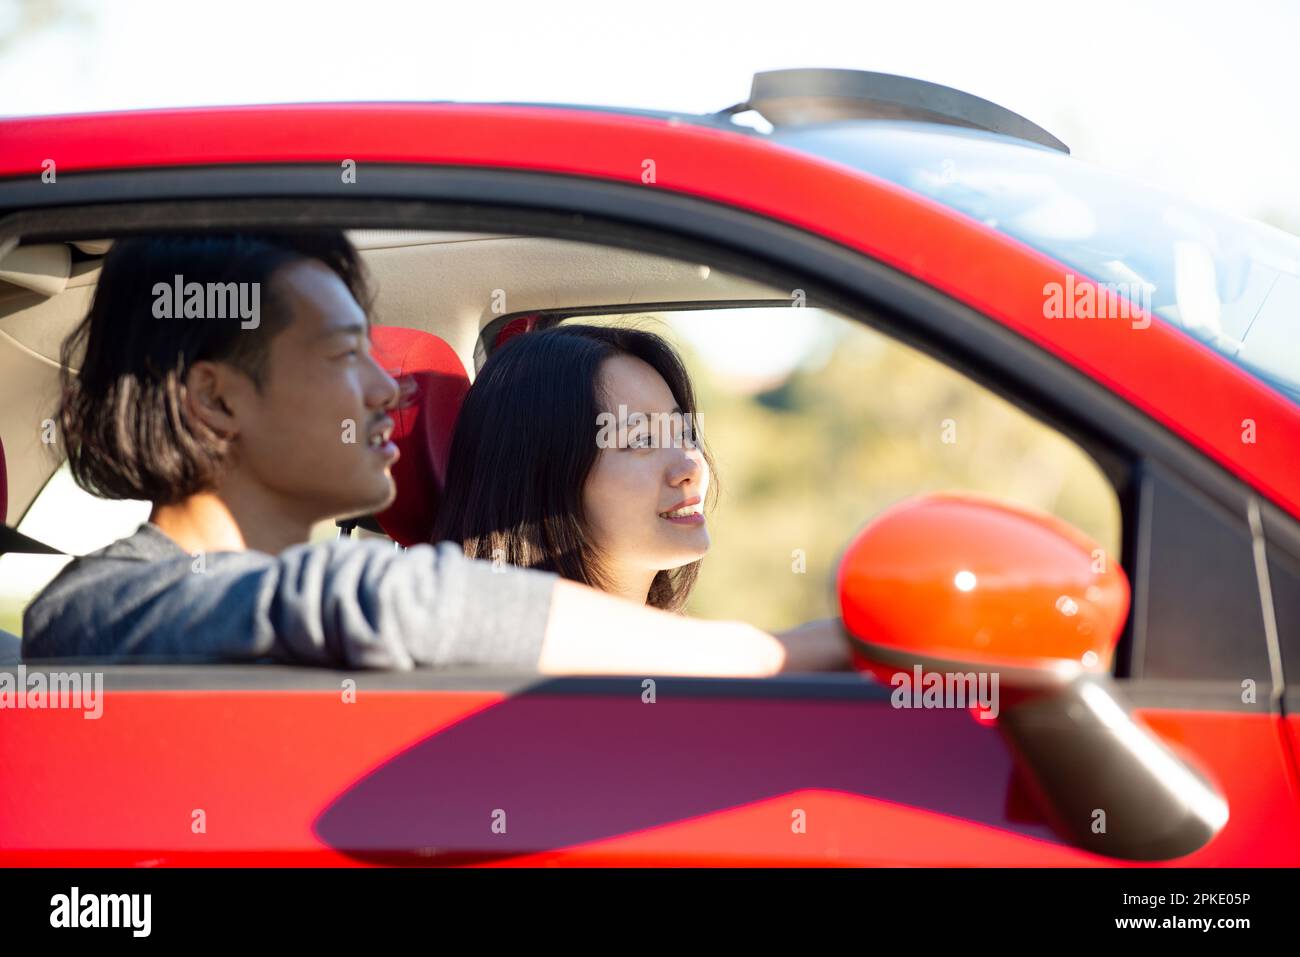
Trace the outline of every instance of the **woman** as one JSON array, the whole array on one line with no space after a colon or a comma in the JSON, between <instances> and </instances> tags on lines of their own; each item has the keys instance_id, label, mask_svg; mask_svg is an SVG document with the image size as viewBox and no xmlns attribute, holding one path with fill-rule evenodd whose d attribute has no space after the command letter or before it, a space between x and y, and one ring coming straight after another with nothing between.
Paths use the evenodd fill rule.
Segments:
<instances>
[{"instance_id":1,"label":"woman","mask_svg":"<svg viewBox=\"0 0 1300 957\"><path fill-rule=\"evenodd\" d=\"M488 359L465 399L453 438L448 477L433 540L459 541L468 556L553 571L566 578L657 608L679 610L684 606L710 542L703 508L714 490L712 460L701 442L694 392L682 361L665 339L644 330L583 325L566 325L516 336Z\"/></svg>"}]
</instances>

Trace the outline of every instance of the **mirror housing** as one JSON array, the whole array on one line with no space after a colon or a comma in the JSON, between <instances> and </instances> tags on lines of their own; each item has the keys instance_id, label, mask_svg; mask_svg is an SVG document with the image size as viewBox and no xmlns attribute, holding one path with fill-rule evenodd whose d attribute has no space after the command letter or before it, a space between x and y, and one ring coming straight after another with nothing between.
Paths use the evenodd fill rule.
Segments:
<instances>
[{"instance_id":1,"label":"mirror housing","mask_svg":"<svg viewBox=\"0 0 1300 957\"><path fill-rule=\"evenodd\" d=\"M918 664L944 671L947 663L964 670L976 666L1000 672L1005 683L1031 687L1060 685L1085 672L1107 672L1130 606L1130 586L1117 560L1088 536L1055 517L968 493L943 493L910 498L886 510L858 533L841 560L837 581L844 624L867 667L878 673Z\"/></svg>"}]
</instances>

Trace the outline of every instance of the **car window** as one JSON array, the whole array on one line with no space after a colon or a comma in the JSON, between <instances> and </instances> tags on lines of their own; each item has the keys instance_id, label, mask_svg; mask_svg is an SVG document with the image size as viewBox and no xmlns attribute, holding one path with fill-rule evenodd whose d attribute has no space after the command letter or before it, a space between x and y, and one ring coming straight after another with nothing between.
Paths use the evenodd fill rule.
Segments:
<instances>
[{"instance_id":1,"label":"car window","mask_svg":"<svg viewBox=\"0 0 1300 957\"><path fill-rule=\"evenodd\" d=\"M823 309L770 307L687 311L576 318L570 321L634 326L663 334L682 352L697 391L703 436L716 460L720 497L709 523L712 541L687 611L705 617L740 618L773 630L840 614L832 583L839 556L861 525L897 501L929 491L956 490L981 492L1058 516L1091 535L1109 554L1119 556L1121 538L1119 497L1094 460L1074 442L954 370L855 321Z\"/></svg>"},{"instance_id":2,"label":"car window","mask_svg":"<svg viewBox=\"0 0 1300 957\"><path fill-rule=\"evenodd\" d=\"M442 312L433 324L414 307L431 301L452 302L475 333L497 316L496 301L480 302L482 290L499 281L500 262L526 257L535 267L510 284L510 302L525 314L557 299L552 276L567 267L565 294L574 301L615 303L639 294L641 302L684 302L686 310L585 316L580 321L646 326L665 335L681 350L696 385L704 435L717 460L720 498L710 521L712 544L686 612L700 617L744 620L773 631L839 614L833 575L842 551L863 524L895 502L930 491L963 490L981 492L1059 516L1089 534L1112 555L1120 555L1120 510L1117 495L1098 465L1077 444L948 366L836 312L818 308L779 306L734 307L737 301L788 301L783 291L689 263L658 258L643 262L623 252L593 245L520 237L485 236L478 244L462 239L423 250L387 233L373 237L367 256L378 286L377 323L422 326L456 344L468 369L474 345ZM149 514L149 503L98 500L76 487L65 467L56 472L24 516L19 530L72 554L84 554L132 533ZM66 557L3 555L0 561L0 627L20 634L22 609L68 561ZM427 264L447 260L461 267L464 289L437 281ZM312 531L313 542L337 536L334 522L321 522ZM719 301L719 308L695 308L710 295Z\"/></svg>"},{"instance_id":3,"label":"car window","mask_svg":"<svg viewBox=\"0 0 1300 957\"><path fill-rule=\"evenodd\" d=\"M1296 317L1300 309L1300 237L1261 223L1221 213L1044 148L1032 147L992 134L919 124L877 122L785 133L786 142L870 172L951 207L1048 254L1206 344L1292 400L1300 403L1300 342ZM1044 316L1063 320L1097 318L1134 321L1125 309L1112 316L1082 314L1097 307L1068 288L1044 293L1059 300Z\"/></svg>"}]
</instances>

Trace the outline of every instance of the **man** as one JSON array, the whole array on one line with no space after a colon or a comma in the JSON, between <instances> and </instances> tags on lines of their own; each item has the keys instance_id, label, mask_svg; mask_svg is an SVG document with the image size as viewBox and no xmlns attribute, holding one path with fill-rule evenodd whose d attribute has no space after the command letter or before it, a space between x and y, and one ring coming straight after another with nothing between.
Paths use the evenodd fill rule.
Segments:
<instances>
[{"instance_id":1,"label":"man","mask_svg":"<svg viewBox=\"0 0 1300 957\"><path fill-rule=\"evenodd\" d=\"M832 638L777 639L742 623L705 623L646 609L541 572L469 561L451 544L417 546L402 553L375 541L303 544L317 520L379 511L394 498L390 409L399 387L368 355L368 290L357 254L340 233L291 235L195 234L117 241L104 262L92 309L63 347L64 381L59 421L73 476L82 487L101 497L152 501L150 520L133 535L69 564L29 606L24 619L23 657L106 656L143 660L270 660L354 668L491 665L548 672L752 675L843 666L847 650Z\"/></svg>"}]
</instances>

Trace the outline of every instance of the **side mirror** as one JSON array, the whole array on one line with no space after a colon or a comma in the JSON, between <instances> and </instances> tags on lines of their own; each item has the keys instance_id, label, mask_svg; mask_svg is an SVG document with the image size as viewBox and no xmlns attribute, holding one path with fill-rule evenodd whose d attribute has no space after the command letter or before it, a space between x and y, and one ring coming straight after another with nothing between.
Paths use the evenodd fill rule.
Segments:
<instances>
[{"instance_id":1,"label":"side mirror","mask_svg":"<svg viewBox=\"0 0 1300 957\"><path fill-rule=\"evenodd\" d=\"M978 707L977 719L993 719L1012 750L1030 794L1047 820L1072 843L1095 853L1132 860L1165 860L1198 850L1223 828L1230 812L1219 790L1184 756L1177 754L1134 716L1107 673L1129 609L1130 585L1116 560L1082 532L1053 517L971 494L934 494L903 501L873 520L852 541L840 562L838 584L843 622L861 666L897 689L890 700L898 707Z\"/></svg>"},{"instance_id":2,"label":"side mirror","mask_svg":"<svg viewBox=\"0 0 1300 957\"><path fill-rule=\"evenodd\" d=\"M1107 672L1129 609L1130 589L1118 561L1080 531L1053 517L970 494L935 494L909 499L882 513L857 535L840 562L838 581L844 623L867 666L878 673L919 662L943 670L944 663L998 669L1004 681L1023 687L1061 685L1083 672Z\"/></svg>"}]
</instances>

